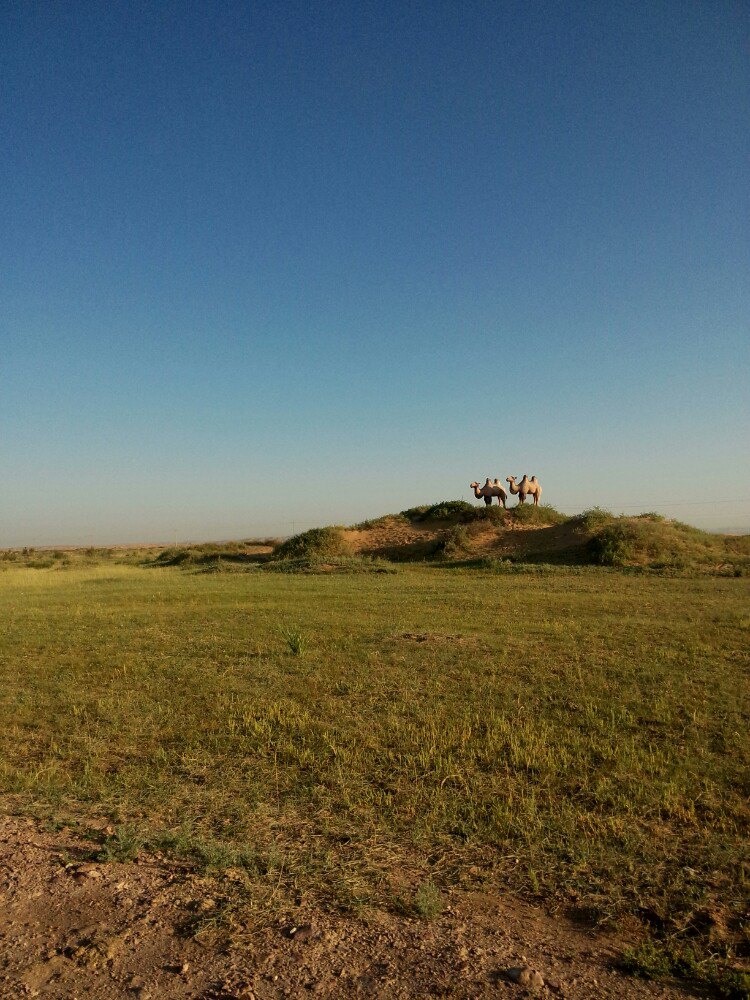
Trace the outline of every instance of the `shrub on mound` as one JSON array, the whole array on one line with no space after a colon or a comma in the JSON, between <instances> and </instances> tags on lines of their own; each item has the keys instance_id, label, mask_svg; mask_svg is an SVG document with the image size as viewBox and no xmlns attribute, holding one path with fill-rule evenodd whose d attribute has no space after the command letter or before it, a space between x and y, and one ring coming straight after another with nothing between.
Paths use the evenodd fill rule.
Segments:
<instances>
[{"instance_id":1,"label":"shrub on mound","mask_svg":"<svg viewBox=\"0 0 750 1000\"><path fill-rule=\"evenodd\" d=\"M352 551L344 536L341 528L334 527L315 528L294 536L277 546L271 557L272 561L285 560L324 560L330 558L352 556Z\"/></svg>"},{"instance_id":2,"label":"shrub on mound","mask_svg":"<svg viewBox=\"0 0 750 1000\"><path fill-rule=\"evenodd\" d=\"M401 512L404 517L413 522L422 522L430 520L468 520L472 519L477 508L463 500L446 500L435 504L418 506Z\"/></svg>"},{"instance_id":3,"label":"shrub on mound","mask_svg":"<svg viewBox=\"0 0 750 1000\"><path fill-rule=\"evenodd\" d=\"M152 559L146 561L148 564L156 566L178 566L195 561L195 552L188 548L179 548L171 547L165 549Z\"/></svg>"},{"instance_id":4,"label":"shrub on mound","mask_svg":"<svg viewBox=\"0 0 750 1000\"><path fill-rule=\"evenodd\" d=\"M611 518L595 531L587 545L588 554L592 562L605 566L642 565L660 569L711 568L723 567L736 575L741 575L749 560L750 543L743 543L743 539L711 534L689 525L662 519L654 519L652 515L629 517Z\"/></svg>"},{"instance_id":5,"label":"shrub on mound","mask_svg":"<svg viewBox=\"0 0 750 1000\"><path fill-rule=\"evenodd\" d=\"M501 506L479 506L463 500L448 500L429 505L424 505L408 509L401 512L401 516L414 523L433 521L449 521L460 524L482 519L501 520L505 513Z\"/></svg>"},{"instance_id":6,"label":"shrub on mound","mask_svg":"<svg viewBox=\"0 0 750 1000\"><path fill-rule=\"evenodd\" d=\"M567 520L566 515L561 514L554 508L548 505L523 504L510 508L509 512L514 519L521 523L542 526L547 526L560 524Z\"/></svg>"},{"instance_id":7,"label":"shrub on mound","mask_svg":"<svg viewBox=\"0 0 750 1000\"><path fill-rule=\"evenodd\" d=\"M568 522L572 527L583 532L594 532L613 522L615 516L610 512L599 507L595 507L570 518Z\"/></svg>"},{"instance_id":8,"label":"shrub on mound","mask_svg":"<svg viewBox=\"0 0 750 1000\"><path fill-rule=\"evenodd\" d=\"M635 559L639 547L639 533L632 525L620 523L614 523L604 527L591 538L588 544L588 551L592 561L598 565L609 566L621 566Z\"/></svg>"}]
</instances>

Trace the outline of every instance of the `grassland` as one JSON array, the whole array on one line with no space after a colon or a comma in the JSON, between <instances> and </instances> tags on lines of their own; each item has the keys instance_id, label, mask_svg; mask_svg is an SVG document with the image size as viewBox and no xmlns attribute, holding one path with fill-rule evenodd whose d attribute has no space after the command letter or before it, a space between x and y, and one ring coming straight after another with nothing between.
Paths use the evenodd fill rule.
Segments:
<instances>
[{"instance_id":1,"label":"grassland","mask_svg":"<svg viewBox=\"0 0 750 1000\"><path fill-rule=\"evenodd\" d=\"M601 918L639 920L675 968L690 953L695 969L745 961L750 944L746 911L748 894L750 581L747 577L635 575L612 568L528 566L529 573L498 572L495 560L469 567L420 564L385 573L268 573L248 558L245 572L201 572L203 564L136 554L89 554L82 565L9 565L0 576L1 789L20 807L56 816L110 817L118 829L102 849L116 857L135 852L143 841L190 856L205 866L241 872L242 906L262 914L284 899L307 898L354 910L403 904L445 887L495 886L573 905ZM631 961L649 972L646 952Z\"/></svg>"}]
</instances>

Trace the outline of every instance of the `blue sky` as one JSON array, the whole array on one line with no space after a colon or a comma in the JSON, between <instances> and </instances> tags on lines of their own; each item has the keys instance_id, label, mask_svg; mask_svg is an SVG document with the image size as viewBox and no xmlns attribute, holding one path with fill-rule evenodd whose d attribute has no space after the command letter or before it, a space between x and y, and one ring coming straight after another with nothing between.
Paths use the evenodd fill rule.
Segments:
<instances>
[{"instance_id":1,"label":"blue sky","mask_svg":"<svg viewBox=\"0 0 750 1000\"><path fill-rule=\"evenodd\" d=\"M0 16L3 140L0 150L0 410L4 463L0 497L0 546L237 537L354 520L445 498L470 497L470 480L536 473L549 502L560 508L656 509L702 526L750 531L749 287L750 15L743 3L328 2L322 3L5 3Z\"/></svg>"}]
</instances>

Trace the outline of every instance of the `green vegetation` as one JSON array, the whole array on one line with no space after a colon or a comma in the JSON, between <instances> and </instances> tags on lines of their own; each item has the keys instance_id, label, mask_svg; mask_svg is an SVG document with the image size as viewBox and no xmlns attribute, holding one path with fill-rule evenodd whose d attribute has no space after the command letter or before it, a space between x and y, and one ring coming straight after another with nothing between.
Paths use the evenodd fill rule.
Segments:
<instances>
[{"instance_id":1,"label":"green vegetation","mask_svg":"<svg viewBox=\"0 0 750 1000\"><path fill-rule=\"evenodd\" d=\"M394 562L455 562L501 572L524 572L506 565L602 566L673 575L694 572L733 577L750 576L750 536L725 536L712 534L653 513L619 517L597 508L569 518L548 505L481 506L462 501L446 501L363 522L348 530L338 526L315 528L281 542L271 539L185 545L156 549L8 550L0 553L0 571L16 568L68 570L103 564L179 568L191 573L209 575L254 572L261 568L288 574L358 574L395 572Z\"/></svg>"},{"instance_id":2,"label":"green vegetation","mask_svg":"<svg viewBox=\"0 0 750 1000\"><path fill-rule=\"evenodd\" d=\"M713 989L716 995L727 1000L746 1000L750 995L750 972L729 968L713 955L700 956L691 943L674 939L663 943L646 938L639 946L625 950L621 964L625 972L647 979L660 979L668 977L677 977L699 982Z\"/></svg>"},{"instance_id":3,"label":"green vegetation","mask_svg":"<svg viewBox=\"0 0 750 1000\"><path fill-rule=\"evenodd\" d=\"M323 558L271 559L265 562L263 567L266 571L295 574L300 573L341 573L350 574L373 573L393 573L397 571L395 566L386 560L375 557L374 556L331 556Z\"/></svg>"},{"instance_id":4,"label":"green vegetation","mask_svg":"<svg viewBox=\"0 0 750 1000\"><path fill-rule=\"evenodd\" d=\"M281 627L280 632L293 656L302 656L306 652L308 645L307 639L299 629L293 628Z\"/></svg>"},{"instance_id":5,"label":"green vegetation","mask_svg":"<svg viewBox=\"0 0 750 1000\"><path fill-rule=\"evenodd\" d=\"M532 504L515 505L507 511L508 516L518 523L539 526L564 524L569 519L550 505L542 504L537 506Z\"/></svg>"},{"instance_id":6,"label":"green vegetation","mask_svg":"<svg viewBox=\"0 0 750 1000\"><path fill-rule=\"evenodd\" d=\"M413 524L429 524L433 522L447 522L462 524L483 520L488 520L494 522L503 522L506 512L500 505L486 506L480 506L461 500L450 501L442 501L436 504L419 506L402 511L399 517Z\"/></svg>"},{"instance_id":7,"label":"green vegetation","mask_svg":"<svg viewBox=\"0 0 750 1000\"><path fill-rule=\"evenodd\" d=\"M407 899L414 912L429 920L445 889L481 885L567 900L606 919L640 918L652 946L668 955L695 956L693 973L720 990L737 981L750 945L743 909L748 890L746 847L750 826L748 665L750 645L748 578L656 574L581 565L569 568L490 558L469 566L403 565L397 574L273 572L197 573L193 563L122 565L110 554L99 564L40 569L9 560L0 579L0 786L19 807L59 817L107 818L117 832L101 846L106 855L123 858L143 845L182 853L207 869L242 868L243 906L263 912L296 896L357 910ZM666 522L656 526L703 547L702 534ZM332 528L314 535L324 553L343 536Z\"/></svg>"},{"instance_id":8,"label":"green vegetation","mask_svg":"<svg viewBox=\"0 0 750 1000\"><path fill-rule=\"evenodd\" d=\"M645 565L658 569L711 568L724 571L726 575L746 575L750 570L750 536L735 537L716 535L676 521L667 521L659 515L645 514L634 517L615 517L602 511L591 511L572 520L576 527L591 534L586 551L594 564L609 566Z\"/></svg>"},{"instance_id":9,"label":"green vegetation","mask_svg":"<svg viewBox=\"0 0 750 1000\"><path fill-rule=\"evenodd\" d=\"M352 556L352 551L343 534L343 530L338 527L323 527L313 529L294 536L277 546L273 554L273 560L302 559L324 560L329 558Z\"/></svg>"}]
</instances>

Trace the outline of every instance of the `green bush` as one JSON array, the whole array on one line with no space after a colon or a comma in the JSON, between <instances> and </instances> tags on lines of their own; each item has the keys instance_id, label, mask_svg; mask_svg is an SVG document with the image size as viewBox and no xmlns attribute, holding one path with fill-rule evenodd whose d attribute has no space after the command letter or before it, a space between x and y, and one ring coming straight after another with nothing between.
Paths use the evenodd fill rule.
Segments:
<instances>
[{"instance_id":1,"label":"green bush","mask_svg":"<svg viewBox=\"0 0 750 1000\"><path fill-rule=\"evenodd\" d=\"M592 561L598 565L607 566L622 566L629 560L634 559L637 534L629 524L615 523L604 528L591 538L588 544L588 551Z\"/></svg>"},{"instance_id":2,"label":"green bush","mask_svg":"<svg viewBox=\"0 0 750 1000\"><path fill-rule=\"evenodd\" d=\"M570 518L568 523L577 530L585 532L593 532L600 529L614 520L614 515L608 511L598 507L595 507Z\"/></svg>"},{"instance_id":3,"label":"green bush","mask_svg":"<svg viewBox=\"0 0 750 1000\"><path fill-rule=\"evenodd\" d=\"M430 509L430 505L420 505L401 511L400 516L411 522L417 522L422 520L425 513Z\"/></svg>"},{"instance_id":4,"label":"green bush","mask_svg":"<svg viewBox=\"0 0 750 1000\"><path fill-rule=\"evenodd\" d=\"M517 521L521 523L539 525L539 526L560 524L566 521L565 515L560 514L557 510L549 505L542 505L524 504L522 505L517 505L509 509L509 514Z\"/></svg>"},{"instance_id":5,"label":"green bush","mask_svg":"<svg viewBox=\"0 0 750 1000\"><path fill-rule=\"evenodd\" d=\"M345 539L341 527L323 527L310 530L292 537L279 545L272 554L271 560L302 559L326 559L332 557L351 556L353 551Z\"/></svg>"},{"instance_id":6,"label":"green bush","mask_svg":"<svg viewBox=\"0 0 750 1000\"><path fill-rule=\"evenodd\" d=\"M375 518L365 520L351 526L352 530L356 530L360 531L388 525L394 522L410 520L403 513L401 514L385 515Z\"/></svg>"},{"instance_id":7,"label":"green bush","mask_svg":"<svg viewBox=\"0 0 750 1000\"><path fill-rule=\"evenodd\" d=\"M180 548L170 547L162 551L151 561L153 565L168 566L176 566L195 561L195 556L193 551L187 548Z\"/></svg>"},{"instance_id":8,"label":"green bush","mask_svg":"<svg viewBox=\"0 0 750 1000\"><path fill-rule=\"evenodd\" d=\"M470 548L469 541L469 534L466 526L460 524L454 526L450 531L447 538L442 542L441 546L442 554L448 558L455 558L467 552Z\"/></svg>"},{"instance_id":9,"label":"green bush","mask_svg":"<svg viewBox=\"0 0 750 1000\"><path fill-rule=\"evenodd\" d=\"M408 509L401 512L401 516L414 523L419 523L439 520L449 520L458 523L468 523L480 519L502 520L506 514L501 505L486 505L478 506L463 500L448 500L429 505L424 505Z\"/></svg>"}]
</instances>

